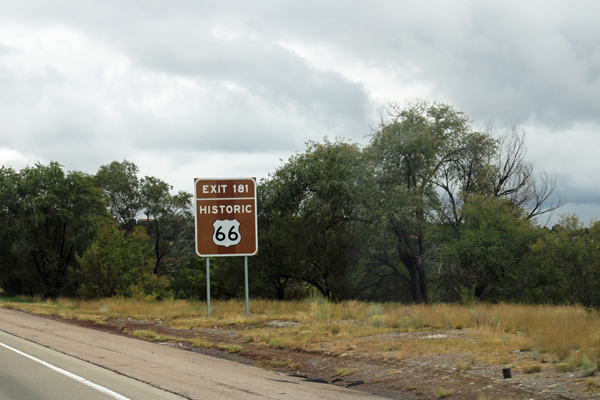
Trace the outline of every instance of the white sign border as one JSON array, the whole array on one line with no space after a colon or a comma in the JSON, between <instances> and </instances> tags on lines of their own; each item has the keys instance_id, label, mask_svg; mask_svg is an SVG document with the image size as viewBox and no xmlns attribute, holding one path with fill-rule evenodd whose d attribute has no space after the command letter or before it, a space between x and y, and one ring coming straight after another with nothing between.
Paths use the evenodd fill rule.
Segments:
<instances>
[{"instance_id":1,"label":"white sign border","mask_svg":"<svg viewBox=\"0 0 600 400\"><path fill-rule=\"evenodd\" d=\"M206 257L228 257L251 256L255 256L258 252L258 225L257 210L258 206L257 195L257 179L252 177L240 177L236 178L194 178L194 210L195 228L194 232L195 250L196 257L208 258ZM254 209L255 231L255 253L226 254L200 254L198 247L198 229L197 206L197 202L202 200L198 198L197 190L197 181L218 181L221 180L250 180L254 182L254 191L253 198L255 205ZM215 197L208 200L217 200Z\"/></svg>"}]
</instances>

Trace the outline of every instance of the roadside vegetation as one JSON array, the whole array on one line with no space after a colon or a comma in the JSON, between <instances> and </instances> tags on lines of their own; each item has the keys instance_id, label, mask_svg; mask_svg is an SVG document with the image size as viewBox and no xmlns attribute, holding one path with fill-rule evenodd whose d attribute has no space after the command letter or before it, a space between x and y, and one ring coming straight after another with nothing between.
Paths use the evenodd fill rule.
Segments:
<instances>
[{"instance_id":1,"label":"roadside vegetation","mask_svg":"<svg viewBox=\"0 0 600 400\"><path fill-rule=\"evenodd\" d=\"M460 303L474 302L600 306L600 222L583 223L576 215L558 215L549 223L546 217L555 213L566 202L566 194L558 192L557 176L534 169L534 162L527 160L525 131L516 126L498 135L489 127L475 129L467 116L451 105L436 102L414 101L402 105L390 104L387 117L369 130L368 141L362 145L340 138L307 143L304 150L291 156L257 185L258 255L248 258L250 295L268 299L295 300L316 296L335 302ZM134 162L123 160L100 166L94 175L65 169L58 162L40 163L17 170L9 166L0 166L0 287L10 296L93 299L120 297L147 301L169 299L206 301L205 260L195 257L194 240L193 196L185 191L174 192L171 185L154 176L142 176ZM215 257L211 262L211 297L219 301L244 297L244 263L239 257ZM370 324L385 326L385 317L373 315Z\"/></svg>"},{"instance_id":2,"label":"roadside vegetation","mask_svg":"<svg viewBox=\"0 0 600 400\"><path fill-rule=\"evenodd\" d=\"M164 326L187 330L191 328L217 328L236 331L237 344L212 343L200 338L188 340L195 347L216 347L228 352L240 352L248 343L278 349L291 349L314 353L336 355L350 354L390 361L436 354L462 354L462 359L454 366L458 370L467 370L477 363L492 365L510 365L526 373L534 373L549 367L558 372L576 372L582 376L591 376L597 370L600 353L600 312L577 306L535 306L475 303L470 305L441 304L427 305L407 305L395 303L372 303L353 301L334 303L315 297L302 301L252 300L250 304L252 315L244 316L244 302L236 300L212 302L211 318L207 318L205 303L180 300L146 301L116 298L94 300L60 299L46 301L39 298L0 298L0 307L45 315L53 315L62 319L90 320L102 325L113 319L130 319L151 321ZM152 331L136 331L129 334L152 341L177 341L181 339L159 335ZM352 374L349 370L339 370L339 374Z\"/></svg>"}]
</instances>

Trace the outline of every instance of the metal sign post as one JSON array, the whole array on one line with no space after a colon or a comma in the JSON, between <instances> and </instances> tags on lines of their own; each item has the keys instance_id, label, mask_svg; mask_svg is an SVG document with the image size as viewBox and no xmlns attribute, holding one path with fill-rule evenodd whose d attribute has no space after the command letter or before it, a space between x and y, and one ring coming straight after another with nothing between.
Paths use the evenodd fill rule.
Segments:
<instances>
[{"instance_id":1,"label":"metal sign post","mask_svg":"<svg viewBox=\"0 0 600 400\"><path fill-rule=\"evenodd\" d=\"M245 256L245 279L246 315L249 315L249 298L247 256L257 255L258 249L258 234L256 202L256 178L231 178L229 179L195 179L195 228L196 256L207 258L207 314L210 318L210 274L208 257L239 256Z\"/></svg>"},{"instance_id":2,"label":"metal sign post","mask_svg":"<svg viewBox=\"0 0 600 400\"><path fill-rule=\"evenodd\" d=\"M248 258L246 255L244 258L245 284L245 293L246 311L246 315L249 316L249 294L248 273Z\"/></svg>"},{"instance_id":3,"label":"metal sign post","mask_svg":"<svg viewBox=\"0 0 600 400\"><path fill-rule=\"evenodd\" d=\"M206 257L206 273L207 293L207 316L209 319L211 315L210 308L210 272L209 257Z\"/></svg>"}]
</instances>

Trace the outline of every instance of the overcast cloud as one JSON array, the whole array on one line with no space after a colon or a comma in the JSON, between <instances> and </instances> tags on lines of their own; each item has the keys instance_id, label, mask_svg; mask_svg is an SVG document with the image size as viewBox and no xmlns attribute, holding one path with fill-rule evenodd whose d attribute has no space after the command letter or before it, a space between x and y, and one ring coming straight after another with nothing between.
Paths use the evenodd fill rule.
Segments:
<instances>
[{"instance_id":1,"label":"overcast cloud","mask_svg":"<svg viewBox=\"0 0 600 400\"><path fill-rule=\"evenodd\" d=\"M385 112L385 104L418 98L448 102L468 114L477 130L491 120L498 135L517 122L527 131L528 156L540 171L555 172L570 203L560 211L577 213L585 222L600 217L600 176L597 171L600 143L600 3L595 1L347 1L82 1L0 1L0 162L17 168L56 160L68 169L94 173L100 165L125 159L136 162L142 175L154 175L174 185L176 190L192 190L193 177L266 176L296 152L304 150L306 140L341 137L366 144L365 136Z\"/></svg>"}]
</instances>

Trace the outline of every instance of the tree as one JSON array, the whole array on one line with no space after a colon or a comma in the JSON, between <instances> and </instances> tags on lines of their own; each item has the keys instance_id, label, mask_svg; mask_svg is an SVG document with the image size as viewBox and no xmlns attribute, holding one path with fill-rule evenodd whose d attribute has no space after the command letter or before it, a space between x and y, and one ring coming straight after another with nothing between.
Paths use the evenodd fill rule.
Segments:
<instances>
[{"instance_id":1,"label":"tree","mask_svg":"<svg viewBox=\"0 0 600 400\"><path fill-rule=\"evenodd\" d=\"M534 167L532 162L525 160L526 153L525 134L518 126L514 126L498 139L494 168L490 169L491 173L487 176L494 196L508 199L512 204L525 210L527 219L531 219L547 213L552 213L566 203L566 197L556 192L557 184L555 175L542 172L536 175L533 171Z\"/></svg>"},{"instance_id":2,"label":"tree","mask_svg":"<svg viewBox=\"0 0 600 400\"><path fill-rule=\"evenodd\" d=\"M479 195L486 199L503 199L509 202L513 210L521 210L525 213L516 217L532 220L543 214L552 212L565 203L563 196L556 196L556 177L545 173L533 174L533 164L525 160L526 150L524 133L515 127L498 139L491 138L491 127L484 132L472 131L468 117L450 105L419 101L402 106L392 104L388 120L382 122L372 133L369 145L365 150L369 157L374 178L364 204L371 231L373 269L379 271L382 277L387 277L378 266L384 266L390 277L396 277L407 283L414 302L427 302L427 267L434 252L438 254L443 243L430 234L437 223L452 230L454 236L453 241L464 239L462 228L470 229L463 213L472 198L479 204Z\"/></svg>"},{"instance_id":3,"label":"tree","mask_svg":"<svg viewBox=\"0 0 600 400\"><path fill-rule=\"evenodd\" d=\"M257 214L259 249L258 255L251 260L258 259L258 262L252 262L253 277L252 281L254 288L268 298L289 299L294 291L302 282L299 278L300 273L295 270L296 265L289 262L290 249L294 247L289 234L292 217L282 209L282 203L280 197L281 188L280 183L275 180L262 179L257 186Z\"/></svg>"},{"instance_id":4,"label":"tree","mask_svg":"<svg viewBox=\"0 0 600 400\"><path fill-rule=\"evenodd\" d=\"M548 283L539 289L546 293L536 293L538 298L544 301L555 301L581 304L588 307L592 306L596 307L600 306L600 222L592 221L588 227L584 227L576 215L563 215L557 224L534 244L531 247L537 266L546 273ZM549 298L548 294L549 290L553 296Z\"/></svg>"},{"instance_id":5,"label":"tree","mask_svg":"<svg viewBox=\"0 0 600 400\"><path fill-rule=\"evenodd\" d=\"M280 287L277 296L281 297L286 286L297 280L308 283L327 298L338 299L349 296L349 273L355 266L350 247L353 227L352 223L355 210L355 197L359 190L358 184L363 168L360 149L357 145L342 141L330 142L326 138L324 144L309 142L305 153L296 155L271 175L270 181L261 183L259 223L261 230L259 237L267 258L263 264L269 267L270 278Z\"/></svg>"},{"instance_id":6,"label":"tree","mask_svg":"<svg viewBox=\"0 0 600 400\"><path fill-rule=\"evenodd\" d=\"M490 300L502 298L525 299L528 285L540 284L542 277L539 270L527 267L523 259L529 252L525 245L539 233L534 222L541 215L553 212L565 203L564 197L556 193L556 177L543 172L535 175L532 163L525 160L526 150L524 132L514 127L496 140L491 137L491 128L482 133L470 132L463 136L455 158L443 166L435 184L441 194L441 203L436 215L441 227L448 228L445 239L437 241L441 247L438 253L439 275L438 287L444 299L448 299L458 289L474 288L474 295ZM468 247L483 244L492 239L489 248L471 252ZM504 257L496 257L498 250L491 243L504 243ZM495 236L504 230L508 237L503 240ZM526 229L524 220L533 221ZM496 210L491 215L488 210ZM505 260L513 260L509 265Z\"/></svg>"},{"instance_id":7,"label":"tree","mask_svg":"<svg viewBox=\"0 0 600 400\"><path fill-rule=\"evenodd\" d=\"M531 265L529 258L529 246L534 243L539 234L532 221L526 218L527 213L506 199L495 197L487 197L479 195L471 195L468 202L461 208L462 222L459 237L451 233L441 241L443 245L440 249L440 264L437 281L439 297L444 301L455 300L462 290L470 290L476 298L489 301L527 301L527 290L539 283L538 273ZM440 227L440 232L449 227Z\"/></svg>"},{"instance_id":8,"label":"tree","mask_svg":"<svg viewBox=\"0 0 600 400\"><path fill-rule=\"evenodd\" d=\"M184 191L171 195L172 186L157 178L145 176L141 181L140 189L141 203L143 211L147 218L147 227L155 260L154 274L161 276L171 272L186 261L181 257L190 257L193 253L193 221L191 209L191 201L192 195Z\"/></svg>"},{"instance_id":9,"label":"tree","mask_svg":"<svg viewBox=\"0 0 600 400\"><path fill-rule=\"evenodd\" d=\"M556 191L557 185L556 176L545 172L535 173L533 164L525 159L526 154L525 133L516 126L512 128L497 139L492 138L490 126L486 132L468 132L462 136L456 148L456 156L442 165L434 183L442 195L441 207L436 211L440 222L453 228L458 232L462 221L461 208L472 195L501 198L508 200L515 207L525 211L524 218L533 219L547 213L552 213L567 202L565 197Z\"/></svg>"},{"instance_id":10,"label":"tree","mask_svg":"<svg viewBox=\"0 0 600 400\"><path fill-rule=\"evenodd\" d=\"M471 134L467 116L448 105L418 101L405 107L392 105L388 121L382 122L372 135L366 151L371 161L374 174L373 184L365 199L365 209L369 215L371 230L375 238L372 244L371 258L391 271L391 276L401 279L408 285L413 302L428 302L427 283L427 263L432 244L427 240L426 231L433 220L433 211L440 208L440 197L436 189L436 183L443 172L451 171L448 166L459 157L463 149L463 138Z\"/></svg>"},{"instance_id":11,"label":"tree","mask_svg":"<svg viewBox=\"0 0 600 400\"><path fill-rule=\"evenodd\" d=\"M140 188L140 181L137 175L140 169L133 163L125 160L121 162L114 161L110 164L101 166L95 176L94 181L102 190L104 196L108 202L108 210L122 228L130 232L132 231L136 224L136 219L142 208Z\"/></svg>"},{"instance_id":12,"label":"tree","mask_svg":"<svg viewBox=\"0 0 600 400\"><path fill-rule=\"evenodd\" d=\"M117 228L117 224L110 220L105 220L100 224L96 238L81 256L76 256L80 266L72 271L72 279L78 283L77 295L88 298L97 298L119 296L129 297L136 292L145 295L151 294L158 286L167 286L168 282L160 281L153 273L153 262L151 252L147 245L148 237L143 227L135 227L130 233Z\"/></svg>"},{"instance_id":13,"label":"tree","mask_svg":"<svg viewBox=\"0 0 600 400\"><path fill-rule=\"evenodd\" d=\"M91 177L81 172L73 171L65 173L57 162L52 162L48 165L37 164L33 167L27 167L17 173L12 168L2 167L0 171L0 196L2 200L1 226L3 270L2 272L5 288L14 293L35 294L52 297L71 294L74 288L70 284L69 271L76 266L76 254L85 250L96 231L98 219L106 216L106 208L99 189L94 185Z\"/></svg>"}]
</instances>

